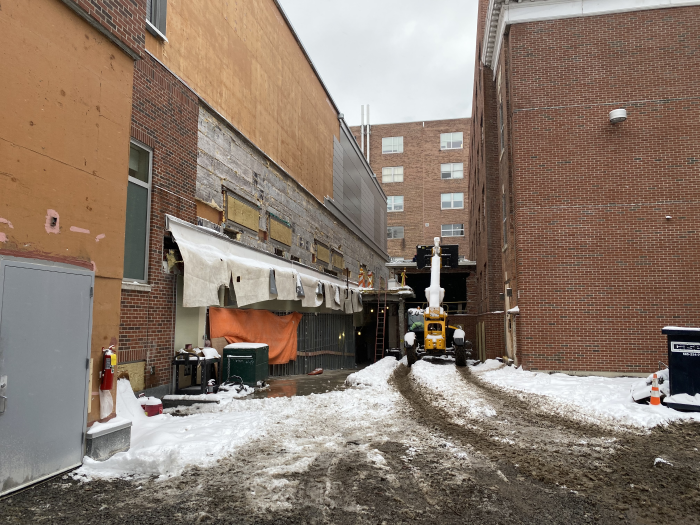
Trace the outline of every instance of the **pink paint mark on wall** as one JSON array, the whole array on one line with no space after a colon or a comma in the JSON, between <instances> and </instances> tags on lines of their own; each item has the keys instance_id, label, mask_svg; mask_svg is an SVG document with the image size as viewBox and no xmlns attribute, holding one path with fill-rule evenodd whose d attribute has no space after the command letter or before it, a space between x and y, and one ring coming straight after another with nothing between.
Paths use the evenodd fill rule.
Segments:
<instances>
[{"instance_id":1,"label":"pink paint mark on wall","mask_svg":"<svg viewBox=\"0 0 700 525\"><path fill-rule=\"evenodd\" d=\"M6 234L2 232L0 232L0 242L6 242L7 240Z\"/></svg>"},{"instance_id":2,"label":"pink paint mark on wall","mask_svg":"<svg viewBox=\"0 0 700 525\"><path fill-rule=\"evenodd\" d=\"M100 234L96 236L95 241L98 242L102 239L105 238L105 234Z\"/></svg>"},{"instance_id":3,"label":"pink paint mark on wall","mask_svg":"<svg viewBox=\"0 0 700 525\"><path fill-rule=\"evenodd\" d=\"M52 209L48 209L47 211L45 227L47 233L52 233L56 234L60 233L59 224L59 216L57 212Z\"/></svg>"},{"instance_id":4,"label":"pink paint mark on wall","mask_svg":"<svg viewBox=\"0 0 700 525\"><path fill-rule=\"evenodd\" d=\"M89 230L82 228L80 228L75 226L71 226L70 229L70 231L78 233L82 233L89 234L90 232Z\"/></svg>"},{"instance_id":5,"label":"pink paint mark on wall","mask_svg":"<svg viewBox=\"0 0 700 525\"><path fill-rule=\"evenodd\" d=\"M4 218L0 217L0 223L8 224L9 228L13 229L14 227L10 221Z\"/></svg>"}]
</instances>

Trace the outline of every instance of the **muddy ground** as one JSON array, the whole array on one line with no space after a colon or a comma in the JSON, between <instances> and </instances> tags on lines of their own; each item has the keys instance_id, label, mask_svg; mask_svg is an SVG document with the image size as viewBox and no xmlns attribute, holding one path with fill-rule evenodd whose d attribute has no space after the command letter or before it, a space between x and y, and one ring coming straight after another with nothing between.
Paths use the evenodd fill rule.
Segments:
<instances>
[{"instance_id":1,"label":"muddy ground","mask_svg":"<svg viewBox=\"0 0 700 525\"><path fill-rule=\"evenodd\" d=\"M478 396L488 399L498 416L473 421L456 418L414 382L407 368L399 365L390 382L399 393L395 417L387 422L382 439L375 441L344 427L341 414L337 421L315 422L298 431L301 441L291 448L270 439L254 441L209 469L193 469L165 481L148 480L78 483L68 476L59 477L0 500L0 523L57 523L152 524L197 523L286 524L503 523L699 523L700 517L700 424L674 425L643 434L606 428L553 414L537 401L486 385L466 369L460 371L462 381ZM343 449L324 452L323 435L339 435L345 440ZM670 463L653 464L659 456Z\"/></svg>"}]
</instances>

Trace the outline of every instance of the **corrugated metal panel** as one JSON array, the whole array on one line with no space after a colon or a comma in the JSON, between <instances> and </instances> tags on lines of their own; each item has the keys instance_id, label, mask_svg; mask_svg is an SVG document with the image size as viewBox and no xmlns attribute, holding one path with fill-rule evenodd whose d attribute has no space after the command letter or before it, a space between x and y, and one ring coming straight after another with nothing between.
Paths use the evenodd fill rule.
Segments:
<instances>
[{"instance_id":1,"label":"corrugated metal panel","mask_svg":"<svg viewBox=\"0 0 700 525\"><path fill-rule=\"evenodd\" d=\"M279 376L305 374L317 368L323 368L329 370L355 368L355 333L353 325L352 315L338 314L324 314L304 313L297 331L298 356L296 360L284 365L270 365L270 376ZM285 315L281 311L278 315Z\"/></svg>"}]
</instances>

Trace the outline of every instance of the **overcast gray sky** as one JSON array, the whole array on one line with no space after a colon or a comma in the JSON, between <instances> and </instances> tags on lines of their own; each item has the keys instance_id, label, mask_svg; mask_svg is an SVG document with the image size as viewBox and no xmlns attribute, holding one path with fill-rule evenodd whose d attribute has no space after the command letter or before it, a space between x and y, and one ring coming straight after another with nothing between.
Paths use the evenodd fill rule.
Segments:
<instances>
[{"instance_id":1,"label":"overcast gray sky","mask_svg":"<svg viewBox=\"0 0 700 525\"><path fill-rule=\"evenodd\" d=\"M372 124L470 117L476 33L477 0L279 0L333 98L349 125L358 125L360 121L360 105L370 103Z\"/></svg>"}]
</instances>

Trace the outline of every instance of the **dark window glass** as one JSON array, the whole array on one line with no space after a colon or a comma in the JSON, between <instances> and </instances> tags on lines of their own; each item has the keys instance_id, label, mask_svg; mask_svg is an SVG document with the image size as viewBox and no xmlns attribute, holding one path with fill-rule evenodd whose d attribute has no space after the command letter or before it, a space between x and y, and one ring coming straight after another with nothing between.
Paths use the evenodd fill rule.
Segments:
<instances>
[{"instance_id":1,"label":"dark window glass","mask_svg":"<svg viewBox=\"0 0 700 525\"><path fill-rule=\"evenodd\" d=\"M133 182L129 182L127 192L126 226L125 233L124 274L124 279L146 280L145 270L147 230L148 224L148 189Z\"/></svg>"}]
</instances>

